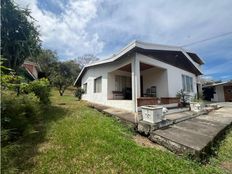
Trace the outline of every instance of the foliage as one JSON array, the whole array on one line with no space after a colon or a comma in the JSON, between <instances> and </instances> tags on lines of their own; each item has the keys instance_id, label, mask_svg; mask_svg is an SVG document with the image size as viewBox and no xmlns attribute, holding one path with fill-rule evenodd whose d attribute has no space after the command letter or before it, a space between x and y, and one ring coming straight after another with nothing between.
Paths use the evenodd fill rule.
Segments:
<instances>
[{"instance_id":1,"label":"foliage","mask_svg":"<svg viewBox=\"0 0 232 174\"><path fill-rule=\"evenodd\" d=\"M7 60L0 55L0 70L1 74L4 74L5 71L9 71L8 72L13 70L9 68L8 68L2 64L4 64L4 60L5 61Z\"/></svg>"},{"instance_id":2,"label":"foliage","mask_svg":"<svg viewBox=\"0 0 232 174\"><path fill-rule=\"evenodd\" d=\"M213 99L214 97L215 92L216 94L215 89L214 87L206 87L208 88L203 88L203 94L204 100L205 100L211 101L212 97Z\"/></svg>"},{"instance_id":3,"label":"foliage","mask_svg":"<svg viewBox=\"0 0 232 174\"><path fill-rule=\"evenodd\" d=\"M218 160L215 162L211 162L206 165L195 162L182 156L178 156L170 152L155 144L151 147L141 145L136 143L134 135L125 125L120 123L115 119L111 117L107 117L103 114L94 109L89 108L84 102L76 100L72 95L73 93L67 90L67 95L60 97L56 91L52 91L52 107L47 110L43 122L44 128L37 133L22 139L18 142L2 148L2 173L93 173L170 173L197 174L226 173L221 164L225 162L230 165L232 152L231 148L232 140L232 130L227 136L226 141L223 142L218 150L218 156L210 158ZM65 105L58 105L61 103L65 103ZM231 173L228 169L227 173Z\"/></svg>"},{"instance_id":4,"label":"foliage","mask_svg":"<svg viewBox=\"0 0 232 174\"><path fill-rule=\"evenodd\" d=\"M77 58L76 61L80 66L82 69L85 65L98 61L99 59L97 57L91 54L86 54L82 56Z\"/></svg>"},{"instance_id":5,"label":"foliage","mask_svg":"<svg viewBox=\"0 0 232 174\"><path fill-rule=\"evenodd\" d=\"M1 75L1 89L4 90L12 90L16 92L18 95L20 91L19 92L20 88L20 84L23 80L24 79L20 76L17 76L15 73L11 72L12 73L8 74Z\"/></svg>"},{"instance_id":6,"label":"foliage","mask_svg":"<svg viewBox=\"0 0 232 174\"><path fill-rule=\"evenodd\" d=\"M202 94L197 95L199 94L195 94L191 101L194 102L198 102L202 103L203 101Z\"/></svg>"},{"instance_id":7,"label":"foliage","mask_svg":"<svg viewBox=\"0 0 232 174\"><path fill-rule=\"evenodd\" d=\"M51 81L53 86L57 88L60 94L60 96L63 96L64 91L73 83L75 78L76 78L78 74L80 69L78 64L74 64L74 62L72 61L69 61L65 62L57 62L56 66L55 66L54 70L50 76L51 77L49 77Z\"/></svg>"},{"instance_id":8,"label":"foliage","mask_svg":"<svg viewBox=\"0 0 232 174\"><path fill-rule=\"evenodd\" d=\"M28 94L29 93L33 93L39 98L41 103L45 104L49 104L50 102L49 98L50 94L50 85L49 81L45 78L41 78L43 79L36 80L31 82L27 84L28 83L23 83L20 85L20 89L22 93Z\"/></svg>"},{"instance_id":9,"label":"foliage","mask_svg":"<svg viewBox=\"0 0 232 174\"><path fill-rule=\"evenodd\" d=\"M80 67L80 65L75 62L77 61L72 60L68 60L70 61L66 61L62 63L67 67L68 67L69 71L69 77L72 82L74 82L81 70Z\"/></svg>"},{"instance_id":10,"label":"foliage","mask_svg":"<svg viewBox=\"0 0 232 174\"><path fill-rule=\"evenodd\" d=\"M187 105L189 97L189 95L185 93L186 92L182 89L178 92L177 92L176 96L179 97L184 108L186 105Z\"/></svg>"},{"instance_id":11,"label":"foliage","mask_svg":"<svg viewBox=\"0 0 232 174\"><path fill-rule=\"evenodd\" d=\"M27 133L33 128L33 125L40 111L39 99L32 93L25 95L26 94L17 96L14 92L6 90L2 92L1 115L2 137L2 141L7 141L15 139L19 136L23 135Z\"/></svg>"},{"instance_id":12,"label":"foliage","mask_svg":"<svg viewBox=\"0 0 232 174\"><path fill-rule=\"evenodd\" d=\"M2 91L4 89L16 90L17 91L19 90L19 86L22 80L23 80L22 77L16 75L13 71L13 70L3 65L4 61L5 61L7 60L1 57L0 61L1 79L1 87Z\"/></svg>"},{"instance_id":13,"label":"foliage","mask_svg":"<svg viewBox=\"0 0 232 174\"><path fill-rule=\"evenodd\" d=\"M63 96L65 90L71 85L71 81L63 76L59 74L56 74L52 76L52 82L53 86L57 88L59 92L60 96Z\"/></svg>"},{"instance_id":14,"label":"foliage","mask_svg":"<svg viewBox=\"0 0 232 174\"><path fill-rule=\"evenodd\" d=\"M56 64L58 60L56 52L53 51L48 49L42 49L40 53L34 57L30 59L32 60L31 61L35 62L40 66L41 70L41 71L45 73L45 77L49 78L48 77L50 76L54 69L54 67Z\"/></svg>"},{"instance_id":15,"label":"foliage","mask_svg":"<svg viewBox=\"0 0 232 174\"><path fill-rule=\"evenodd\" d=\"M36 27L35 27L33 18L30 15L30 11L27 9L22 9L15 5L12 0L2 0L1 3L1 42L1 54L7 59L6 66L11 68L17 71L19 66L23 63L25 59L38 53L40 49L40 45L39 34Z\"/></svg>"},{"instance_id":16,"label":"foliage","mask_svg":"<svg viewBox=\"0 0 232 174\"><path fill-rule=\"evenodd\" d=\"M86 93L85 92L84 89L83 89L80 87L79 87L75 90L74 95L74 96L78 98L78 100L81 100L82 96L82 94Z\"/></svg>"}]
</instances>

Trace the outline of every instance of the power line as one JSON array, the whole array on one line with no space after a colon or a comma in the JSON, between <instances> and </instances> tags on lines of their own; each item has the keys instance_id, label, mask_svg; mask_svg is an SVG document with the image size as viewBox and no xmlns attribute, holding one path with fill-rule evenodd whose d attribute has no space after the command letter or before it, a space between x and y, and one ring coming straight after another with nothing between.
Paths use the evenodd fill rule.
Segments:
<instances>
[{"instance_id":1,"label":"power line","mask_svg":"<svg viewBox=\"0 0 232 174\"><path fill-rule=\"evenodd\" d=\"M185 47L197 44L211 40L215 39L229 35L231 35L232 33L232 32L226 32L228 33L224 33L216 36L212 36L212 37L197 41L183 45L180 47Z\"/></svg>"}]
</instances>

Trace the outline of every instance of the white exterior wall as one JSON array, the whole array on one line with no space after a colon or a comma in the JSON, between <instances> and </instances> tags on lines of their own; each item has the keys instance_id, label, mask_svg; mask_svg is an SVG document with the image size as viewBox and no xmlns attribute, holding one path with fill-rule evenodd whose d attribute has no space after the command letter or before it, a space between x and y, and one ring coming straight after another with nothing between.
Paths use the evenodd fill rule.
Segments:
<instances>
[{"instance_id":1,"label":"white exterior wall","mask_svg":"<svg viewBox=\"0 0 232 174\"><path fill-rule=\"evenodd\" d=\"M146 89L151 87L152 86L156 86L157 97L168 97L168 87L167 74L167 70L162 69L154 67L154 68L149 69L141 72L141 74L143 77L143 93L146 93Z\"/></svg>"},{"instance_id":2,"label":"white exterior wall","mask_svg":"<svg viewBox=\"0 0 232 174\"><path fill-rule=\"evenodd\" d=\"M116 83L112 82L114 79L110 72L112 72L123 66L128 64L132 62L130 57L124 57L123 60L118 61L116 62L90 67L84 74L81 81L82 86L83 88L83 84L87 83L87 93L82 95L82 99L90 102L97 103L114 107L124 109L129 111L133 111L133 101L131 100L108 100L108 94L112 93L113 92L107 89L109 88L114 89ZM98 93L94 93L94 79L101 76L102 76L102 92ZM120 74L118 70L116 74Z\"/></svg>"},{"instance_id":3,"label":"white exterior wall","mask_svg":"<svg viewBox=\"0 0 232 174\"><path fill-rule=\"evenodd\" d=\"M141 54L136 53L135 59L132 57L124 57L117 61L110 63L89 67L82 77L81 82L83 88L83 84L87 83L87 94L83 94L82 99L92 102L110 106L117 108L124 109L130 111L135 111L138 109L134 106L137 106L137 98L140 97L140 72L143 76L144 84L144 94L147 88L153 86L157 86L157 97L176 97L177 92L182 89L182 74L187 75L193 78L193 91L190 95L194 96L197 92L196 86L197 82L197 78L194 74L173 66ZM132 94L132 100L112 100L112 91L115 90L115 75L120 75L131 76ZM94 93L94 79L101 76L102 76L102 93ZM140 62L155 66L155 68L146 70L142 72L139 71L139 64ZM132 72L130 73L116 70L117 69L131 63L132 65Z\"/></svg>"},{"instance_id":4,"label":"white exterior wall","mask_svg":"<svg viewBox=\"0 0 232 174\"><path fill-rule=\"evenodd\" d=\"M117 75L131 77L131 73L129 72L122 71L118 70L111 72L108 73L108 99L113 99L113 95L112 91L116 90L115 89L115 76ZM128 86L126 87L131 87L131 83L126 85Z\"/></svg>"},{"instance_id":5,"label":"white exterior wall","mask_svg":"<svg viewBox=\"0 0 232 174\"><path fill-rule=\"evenodd\" d=\"M137 55L138 57L141 62L155 66L162 68L167 70L167 83L163 85L167 85L168 87L168 93L166 93L167 91L163 91L163 94L169 94L165 97L176 97L177 92L181 90L183 88L182 85L182 74L185 75L187 75L193 78L193 92L189 94L193 96L197 93L196 83L197 85L197 78L195 74L189 72L176 67L165 63L149 57L144 55L138 54Z\"/></svg>"},{"instance_id":6,"label":"white exterior wall","mask_svg":"<svg viewBox=\"0 0 232 174\"><path fill-rule=\"evenodd\" d=\"M224 102L225 101L224 94L224 90L223 85L219 85L221 86L215 86L215 92L217 93L214 94L214 98L211 99L211 101L220 102Z\"/></svg>"}]
</instances>

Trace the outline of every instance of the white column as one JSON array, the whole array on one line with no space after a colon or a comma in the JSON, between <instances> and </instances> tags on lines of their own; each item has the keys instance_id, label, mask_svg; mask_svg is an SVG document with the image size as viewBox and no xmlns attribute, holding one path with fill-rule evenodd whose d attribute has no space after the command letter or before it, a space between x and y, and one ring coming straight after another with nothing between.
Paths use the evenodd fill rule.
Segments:
<instances>
[{"instance_id":1,"label":"white column","mask_svg":"<svg viewBox=\"0 0 232 174\"><path fill-rule=\"evenodd\" d=\"M136 57L136 53L134 57L133 55L131 66L131 70L132 82L132 99L134 102L134 112L137 112L138 111L137 106L137 97L138 99L141 95L139 94L141 93L140 90L140 63L137 56Z\"/></svg>"}]
</instances>

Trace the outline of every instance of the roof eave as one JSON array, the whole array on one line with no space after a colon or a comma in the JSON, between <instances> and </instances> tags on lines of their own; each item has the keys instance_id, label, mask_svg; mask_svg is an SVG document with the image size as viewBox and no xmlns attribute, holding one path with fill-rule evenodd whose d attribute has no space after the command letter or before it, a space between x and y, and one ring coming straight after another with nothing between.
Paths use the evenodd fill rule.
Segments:
<instances>
[{"instance_id":1,"label":"roof eave","mask_svg":"<svg viewBox=\"0 0 232 174\"><path fill-rule=\"evenodd\" d=\"M145 49L151 49L162 50L177 51L181 51L189 60L199 72L199 75L203 75L202 71L197 67L195 65L189 55L187 54L185 49L181 47L173 46L169 46L156 44L146 43L139 41L134 40L124 47L124 48L111 58L98 62L96 62L92 64L86 65L81 71L74 83L74 87L80 79L86 68L94 66L103 64L112 62L116 60L120 57L122 56L131 50L136 47L139 47Z\"/></svg>"}]
</instances>

